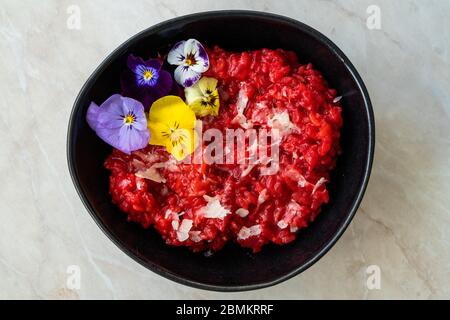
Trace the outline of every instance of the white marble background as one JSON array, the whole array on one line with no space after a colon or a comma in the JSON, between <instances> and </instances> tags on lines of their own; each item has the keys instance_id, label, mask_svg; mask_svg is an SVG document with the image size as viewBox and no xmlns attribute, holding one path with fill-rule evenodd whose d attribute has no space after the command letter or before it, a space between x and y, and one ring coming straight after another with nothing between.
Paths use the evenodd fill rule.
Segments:
<instances>
[{"instance_id":1,"label":"white marble background","mask_svg":"<svg viewBox=\"0 0 450 320\"><path fill-rule=\"evenodd\" d=\"M450 167L450 25L450 1L327 0L197 1L191 0L149 1L66 0L26 1L0 0L0 215L0 298L76 299L143 298L222 298L226 299L255 298L284 298L295 299L318 298L450 298L450 293ZM111 243L86 212L74 189L68 173L65 150L67 122L76 95L87 78L105 56L132 35L160 21L185 14L216 9L251 9L282 14L305 22L331 38L352 60L367 84L375 110L377 130L376 156L371 180L361 208L344 236L326 256L306 272L282 284L266 289L243 293L219 293L197 290L174 283L148 271L129 258ZM366 267L377 264L381 270L381 290L369 290L366 285ZM368 30L366 8L373 4L381 8L382 30ZM73 3L81 8L81 30L70 30L66 27L67 9ZM81 269L81 290L69 290L66 285L68 265L78 265Z\"/></svg>"}]
</instances>

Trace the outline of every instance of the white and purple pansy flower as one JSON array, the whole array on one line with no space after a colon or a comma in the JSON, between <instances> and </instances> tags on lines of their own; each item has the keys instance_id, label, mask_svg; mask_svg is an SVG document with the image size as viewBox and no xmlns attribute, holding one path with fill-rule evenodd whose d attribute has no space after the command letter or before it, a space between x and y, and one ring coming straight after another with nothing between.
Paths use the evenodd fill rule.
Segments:
<instances>
[{"instance_id":1,"label":"white and purple pansy flower","mask_svg":"<svg viewBox=\"0 0 450 320\"><path fill-rule=\"evenodd\" d=\"M161 97L167 95L171 91L173 82L172 77L169 72L162 69L162 63L157 59L150 59L145 62L142 58L130 55L127 60L128 69L122 77L122 89L124 95L135 99L141 102L147 111L152 103Z\"/></svg>"},{"instance_id":2,"label":"white and purple pansy flower","mask_svg":"<svg viewBox=\"0 0 450 320\"><path fill-rule=\"evenodd\" d=\"M115 94L109 98L99 106L93 102L89 106L86 119L89 125L104 142L125 153L129 154L133 151L144 148L148 145L150 138L150 133L147 127L147 120L142 103L134 99Z\"/></svg>"},{"instance_id":3,"label":"white and purple pansy flower","mask_svg":"<svg viewBox=\"0 0 450 320\"><path fill-rule=\"evenodd\" d=\"M209 60L207 52L200 42L194 39L190 39L185 41L181 41L175 44L175 45L169 53L167 59L168 62L173 65L177 65L174 75L175 80L184 87L190 87L200 80L202 73L206 72L209 68Z\"/></svg>"}]
</instances>

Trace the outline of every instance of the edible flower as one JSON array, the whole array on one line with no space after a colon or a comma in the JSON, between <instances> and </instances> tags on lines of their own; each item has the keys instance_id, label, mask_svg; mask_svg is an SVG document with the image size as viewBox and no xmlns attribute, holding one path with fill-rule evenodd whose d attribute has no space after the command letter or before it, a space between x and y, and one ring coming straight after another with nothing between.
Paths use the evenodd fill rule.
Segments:
<instances>
[{"instance_id":1,"label":"edible flower","mask_svg":"<svg viewBox=\"0 0 450 320\"><path fill-rule=\"evenodd\" d=\"M118 94L114 94L99 106L93 102L89 106L86 119L89 125L104 142L125 153L129 154L133 151L147 147L150 137L150 133L147 127L147 122L143 105L138 101L131 98L124 97Z\"/></svg>"},{"instance_id":2,"label":"edible flower","mask_svg":"<svg viewBox=\"0 0 450 320\"><path fill-rule=\"evenodd\" d=\"M127 61L128 70L123 74L121 83L123 92L123 94L139 101L143 104L146 110L148 110L152 103L161 97L167 95L172 89L173 80L170 73L162 69L162 65L159 59L150 59L146 61L139 57L130 54Z\"/></svg>"},{"instance_id":3,"label":"edible flower","mask_svg":"<svg viewBox=\"0 0 450 320\"><path fill-rule=\"evenodd\" d=\"M188 39L190 40L177 42L168 55L167 60L170 64L179 66L175 70L174 76L176 81L185 88L190 87L199 81L201 74L209 69L209 59L206 51L200 42L194 39Z\"/></svg>"},{"instance_id":4,"label":"edible flower","mask_svg":"<svg viewBox=\"0 0 450 320\"><path fill-rule=\"evenodd\" d=\"M202 117L209 115L216 116L218 115L220 105L219 96L217 88L218 79L207 77L203 77L193 86L185 89L185 93L186 101L190 108L194 111L197 116Z\"/></svg>"},{"instance_id":5,"label":"edible flower","mask_svg":"<svg viewBox=\"0 0 450 320\"><path fill-rule=\"evenodd\" d=\"M175 159L181 161L188 155L194 152L196 144L196 138L194 129L196 120L195 114L185 103L180 97L170 95L161 98L154 102L150 108L148 126L151 133L150 145L154 145L165 146L167 151L173 155Z\"/></svg>"}]
</instances>

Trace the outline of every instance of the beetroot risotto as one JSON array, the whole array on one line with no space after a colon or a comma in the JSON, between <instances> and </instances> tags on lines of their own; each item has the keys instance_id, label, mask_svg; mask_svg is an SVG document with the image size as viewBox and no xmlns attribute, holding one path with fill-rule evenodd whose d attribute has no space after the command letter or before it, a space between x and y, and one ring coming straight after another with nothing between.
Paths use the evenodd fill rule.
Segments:
<instances>
[{"instance_id":1,"label":"beetroot risotto","mask_svg":"<svg viewBox=\"0 0 450 320\"><path fill-rule=\"evenodd\" d=\"M326 187L340 151L339 140L342 123L340 102L335 90L330 88L322 75L309 64L299 64L295 53L280 49L274 50L265 49L238 53L226 51L218 47L208 51L196 40L191 39L177 43L167 57L168 63L177 66L173 82L170 72L161 69L165 61L151 60L145 61L132 55L128 60L128 70L122 78L123 96L116 95L116 99L121 99L118 113L122 116L120 132L114 140L110 131L102 134L100 128L112 128L101 124L102 115L87 120L100 137L115 148L105 162L105 166L110 172L110 191L113 201L127 216L129 221L139 223L145 228L154 227L169 246L185 246L196 252L216 252L230 240L257 253L267 243L282 245L293 241L299 231L313 221L329 198ZM198 151L202 160L211 141L190 135L192 116L196 126L201 123L203 133L215 128L223 146L229 130L244 130L278 129L278 138L272 137L268 147L277 144L278 170L262 175L262 169L269 167L271 160L258 160L252 163L237 161L238 148L224 147L223 155L215 151L214 160L223 157L223 161L184 162L186 156ZM242 148L247 159L254 144L245 141ZM91 105L94 110L111 108L116 104L106 101L103 106ZM155 79L155 84L145 87L145 83ZM184 126L186 134L175 134ZM172 109L167 106L176 104L180 109ZM189 137L194 137L193 142L186 143ZM225 161L226 156L235 161Z\"/></svg>"}]
</instances>

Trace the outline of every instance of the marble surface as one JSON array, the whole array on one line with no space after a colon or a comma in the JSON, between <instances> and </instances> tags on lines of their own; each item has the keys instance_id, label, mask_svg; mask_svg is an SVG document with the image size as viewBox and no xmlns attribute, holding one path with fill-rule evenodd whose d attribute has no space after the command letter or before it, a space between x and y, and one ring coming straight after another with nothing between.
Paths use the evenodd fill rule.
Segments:
<instances>
[{"instance_id":1,"label":"marble surface","mask_svg":"<svg viewBox=\"0 0 450 320\"><path fill-rule=\"evenodd\" d=\"M296 299L329 298L373 299L378 298L450 298L450 292L450 112L450 50L449 1L328 0L194 1L105 1L57 0L33 1L0 0L0 177L0 298L74 299L165 298L205 299L278 298ZM314 266L299 276L274 287L245 293L216 293L189 288L169 281L143 268L114 246L93 222L76 194L68 173L65 150L67 122L75 97L86 79L107 54L132 35L160 21L185 14L216 9L250 9L278 13L303 21L330 37L351 59L367 84L374 106L377 130L376 154L371 180L358 214L336 246ZM368 6L376 3L381 13L381 29L370 30L366 23ZM379 266L381 277L380 290L367 287L367 268L372 265ZM76 5L80 10L81 30L67 28L69 5ZM81 273L80 289L68 287L68 266L77 265Z\"/></svg>"}]
</instances>

